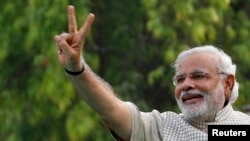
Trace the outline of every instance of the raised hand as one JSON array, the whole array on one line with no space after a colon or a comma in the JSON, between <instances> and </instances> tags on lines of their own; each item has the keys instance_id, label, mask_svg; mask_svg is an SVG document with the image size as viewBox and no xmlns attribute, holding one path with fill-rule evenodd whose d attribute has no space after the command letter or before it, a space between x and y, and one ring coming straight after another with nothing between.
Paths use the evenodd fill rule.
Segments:
<instances>
[{"instance_id":1,"label":"raised hand","mask_svg":"<svg viewBox=\"0 0 250 141\"><path fill-rule=\"evenodd\" d=\"M90 13L81 28L78 31L75 15L75 11L74 6L69 5L71 6L68 6L68 33L63 33L59 35L56 35L55 38L57 46L58 56L60 62L66 69L70 71L75 72L80 71L83 66L82 61L83 55L82 57L82 52L85 40L87 36L88 31L89 31L94 20L94 14Z\"/></svg>"}]
</instances>

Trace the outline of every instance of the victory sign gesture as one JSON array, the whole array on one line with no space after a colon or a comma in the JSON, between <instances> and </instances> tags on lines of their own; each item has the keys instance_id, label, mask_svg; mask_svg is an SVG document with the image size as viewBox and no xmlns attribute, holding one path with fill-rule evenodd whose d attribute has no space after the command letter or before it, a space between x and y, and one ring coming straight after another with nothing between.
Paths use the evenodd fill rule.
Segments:
<instances>
[{"instance_id":1,"label":"victory sign gesture","mask_svg":"<svg viewBox=\"0 0 250 141\"><path fill-rule=\"evenodd\" d=\"M77 25L74 6L70 5L68 7L68 33L63 33L59 35L56 35L55 38L57 46L58 56L60 62L64 67L67 71L73 72L77 72L81 71L84 67L82 61L82 52L84 44L87 34L90 29L95 17L94 14L90 13L82 27L78 30Z\"/></svg>"}]
</instances>

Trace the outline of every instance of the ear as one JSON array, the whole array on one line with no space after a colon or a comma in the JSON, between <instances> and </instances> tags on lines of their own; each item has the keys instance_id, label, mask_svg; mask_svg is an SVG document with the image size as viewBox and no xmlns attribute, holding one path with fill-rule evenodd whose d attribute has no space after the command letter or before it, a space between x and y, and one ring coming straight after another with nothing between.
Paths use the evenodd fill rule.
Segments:
<instances>
[{"instance_id":1,"label":"ear","mask_svg":"<svg viewBox=\"0 0 250 141\"><path fill-rule=\"evenodd\" d=\"M231 93L234 85L235 83L235 76L230 74L231 75L227 75L227 77L224 82L224 86L225 94L226 99L229 99Z\"/></svg>"}]
</instances>

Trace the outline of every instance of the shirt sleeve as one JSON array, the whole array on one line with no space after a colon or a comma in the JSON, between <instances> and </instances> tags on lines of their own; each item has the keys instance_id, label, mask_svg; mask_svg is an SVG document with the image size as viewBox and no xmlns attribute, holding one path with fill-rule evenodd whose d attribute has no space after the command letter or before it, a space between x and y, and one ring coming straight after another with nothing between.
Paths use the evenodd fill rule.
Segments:
<instances>
[{"instance_id":1,"label":"shirt sleeve","mask_svg":"<svg viewBox=\"0 0 250 141\"><path fill-rule=\"evenodd\" d=\"M163 135L163 119L161 115L157 110L153 110L152 112L142 112L132 103L131 102L127 102L129 108L131 112L132 125L131 140L132 141L162 141Z\"/></svg>"}]
</instances>

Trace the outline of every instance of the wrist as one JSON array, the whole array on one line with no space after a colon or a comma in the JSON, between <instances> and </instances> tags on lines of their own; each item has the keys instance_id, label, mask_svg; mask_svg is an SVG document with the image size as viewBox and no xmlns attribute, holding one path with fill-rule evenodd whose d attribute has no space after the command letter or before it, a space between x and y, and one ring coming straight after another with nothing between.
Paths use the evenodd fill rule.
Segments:
<instances>
[{"instance_id":1,"label":"wrist","mask_svg":"<svg viewBox=\"0 0 250 141\"><path fill-rule=\"evenodd\" d=\"M79 75L83 73L85 69L85 65L84 61L80 61L82 62L82 66L80 70L78 71L71 71L65 68L64 69L67 74L72 75L76 75L74 76Z\"/></svg>"}]
</instances>

